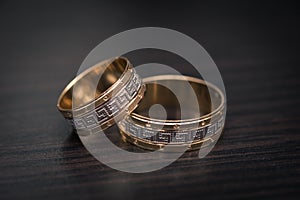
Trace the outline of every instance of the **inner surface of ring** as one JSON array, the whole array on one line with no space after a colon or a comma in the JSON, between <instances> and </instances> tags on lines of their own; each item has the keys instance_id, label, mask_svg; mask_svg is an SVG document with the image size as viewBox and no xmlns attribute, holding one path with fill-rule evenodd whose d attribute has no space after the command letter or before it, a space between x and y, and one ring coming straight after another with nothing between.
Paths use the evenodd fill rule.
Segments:
<instances>
[{"instance_id":1,"label":"inner surface of ring","mask_svg":"<svg viewBox=\"0 0 300 200\"><path fill-rule=\"evenodd\" d=\"M157 81L146 83L146 90L144 98L140 102L138 107L134 110L133 114L139 116L150 118L149 113L151 106L158 104L164 107L167 116L162 116L160 112L151 112L151 119L166 120L186 120L193 119L198 116L200 110L200 117L210 113L214 110L218 108L221 103L221 99L220 95L216 91L211 88L210 89L204 84L183 80L160 80ZM176 96L171 90L168 86L176 86ZM180 102L184 104L184 116L181 111L181 107L178 99L180 99ZM195 96L197 97L196 101L199 107L195 104ZM209 89L212 94L212 99L210 96Z\"/></svg>"},{"instance_id":2,"label":"inner surface of ring","mask_svg":"<svg viewBox=\"0 0 300 200\"><path fill-rule=\"evenodd\" d=\"M66 109L72 109L72 104L75 109L85 105L91 102L97 98L105 91L110 87L121 77L125 70L128 64L126 59L122 58L118 58L110 62L100 64L92 68L95 68L79 79L64 95L59 103L61 108Z\"/></svg>"}]
</instances>

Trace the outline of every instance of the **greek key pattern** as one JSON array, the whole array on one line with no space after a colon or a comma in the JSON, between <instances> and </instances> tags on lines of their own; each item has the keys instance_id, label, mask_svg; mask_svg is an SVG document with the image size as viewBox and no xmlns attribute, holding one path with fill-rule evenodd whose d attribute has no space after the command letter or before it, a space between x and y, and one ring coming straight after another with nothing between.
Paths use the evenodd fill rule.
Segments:
<instances>
[{"instance_id":1,"label":"greek key pattern","mask_svg":"<svg viewBox=\"0 0 300 200\"><path fill-rule=\"evenodd\" d=\"M125 108L132 99L138 92L139 88L140 88L142 83L141 80L138 75L134 72L131 78L127 84L115 95L108 101L104 103L99 106L94 110L82 116L75 118L71 120L71 124L77 129L89 129L100 125L104 122L112 118Z\"/></svg>"},{"instance_id":2,"label":"greek key pattern","mask_svg":"<svg viewBox=\"0 0 300 200\"><path fill-rule=\"evenodd\" d=\"M190 131L167 131L169 132L156 131L146 128L138 126L137 126L132 122L131 122L127 119L122 120L119 124L121 128L124 131L136 137L147 140L155 142L168 143L185 143L190 142L196 140L201 140L207 137L211 136L215 134L222 129L224 125L224 120L222 116L220 119L219 119L214 123L208 126L202 127L196 130Z\"/></svg>"}]
</instances>

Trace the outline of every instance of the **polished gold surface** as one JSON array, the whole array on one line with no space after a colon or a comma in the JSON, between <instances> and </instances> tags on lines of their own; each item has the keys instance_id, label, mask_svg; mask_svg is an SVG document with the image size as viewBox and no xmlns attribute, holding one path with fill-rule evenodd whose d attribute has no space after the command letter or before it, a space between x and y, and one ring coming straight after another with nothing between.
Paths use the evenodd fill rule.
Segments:
<instances>
[{"instance_id":1,"label":"polished gold surface","mask_svg":"<svg viewBox=\"0 0 300 200\"><path fill-rule=\"evenodd\" d=\"M128 60L125 58L119 57L104 61L86 70L80 74L69 83L63 91L58 99L57 106L59 110L64 116L66 118L71 121L76 129L83 129L90 132L96 132L96 129L104 129L109 127L119 120L125 115L130 113L137 105L137 104L142 97L145 90L145 87Z\"/></svg>"},{"instance_id":2,"label":"polished gold surface","mask_svg":"<svg viewBox=\"0 0 300 200\"><path fill-rule=\"evenodd\" d=\"M122 80L127 81L130 75L126 72L131 68L129 61L124 58L117 58L104 61L88 69L80 74L71 81L66 87L61 94L58 100L57 106L60 111L67 117L72 117L72 111L78 111L83 110L89 105L93 103L97 103L95 106L105 102L104 97L105 93L108 93L108 91L113 85L115 83L120 79L119 82ZM76 93L72 93L75 87ZM94 83L98 83L95 87ZM94 102L96 98L98 101Z\"/></svg>"},{"instance_id":3,"label":"polished gold surface","mask_svg":"<svg viewBox=\"0 0 300 200\"><path fill-rule=\"evenodd\" d=\"M189 150L200 148L205 144L213 143L216 137L220 136L224 126L224 118L225 106L223 93L215 86L200 79L192 77L173 75L163 75L146 78L142 80L146 85L146 90L144 98L140 102L138 107L127 117L118 124L123 139L143 148L155 150L160 149L166 145L175 147L178 146L186 145ZM165 108L166 116L161 114L161 112L153 112L149 115L151 107L158 104ZM173 88L177 89L175 93L169 88Z\"/></svg>"}]
</instances>

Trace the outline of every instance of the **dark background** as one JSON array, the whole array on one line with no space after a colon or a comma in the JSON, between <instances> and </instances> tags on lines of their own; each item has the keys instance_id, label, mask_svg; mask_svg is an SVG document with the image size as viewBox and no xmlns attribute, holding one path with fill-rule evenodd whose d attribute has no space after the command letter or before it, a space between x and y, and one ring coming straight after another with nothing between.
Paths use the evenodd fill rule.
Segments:
<instances>
[{"instance_id":1,"label":"dark background","mask_svg":"<svg viewBox=\"0 0 300 200\"><path fill-rule=\"evenodd\" d=\"M174 3L174 1L119 2L83 1L56 2L42 1L30 2L0 1L0 61L1 65L0 80L0 129L0 199L106 199L110 198L131 199L166 199L187 198L200 199L281 198L296 199L300 194L300 162L299 133L300 129L299 58L299 7L292 2L230 1L219 2L204 1ZM75 75L85 56L100 42L113 35L128 29L147 26L165 27L176 30L188 35L200 43L210 54L216 63L223 77L227 92L228 110L224 135L207 157L199 160L195 151L187 153L174 163L159 171L143 174L128 174L111 169L93 158L86 150L56 108L57 98L64 87ZM132 60L133 64L154 61L160 61L174 65L179 64L174 60L169 60L157 53L138 53ZM118 142L123 148L132 150L132 145Z\"/></svg>"}]
</instances>

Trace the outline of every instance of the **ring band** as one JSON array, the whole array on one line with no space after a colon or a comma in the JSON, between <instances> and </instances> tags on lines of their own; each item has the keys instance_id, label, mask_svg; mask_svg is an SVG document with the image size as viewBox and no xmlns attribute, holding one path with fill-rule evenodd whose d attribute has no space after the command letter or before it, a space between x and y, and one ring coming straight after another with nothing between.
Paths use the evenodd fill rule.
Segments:
<instances>
[{"instance_id":1,"label":"ring band","mask_svg":"<svg viewBox=\"0 0 300 200\"><path fill-rule=\"evenodd\" d=\"M176 148L177 147L187 146L187 150L192 150L202 148L206 145L214 143L221 134L224 127L226 109L223 92L214 85L193 77L174 75L163 75L150 77L142 80L146 85L146 90L144 98L140 102L138 107L128 116L118 123L121 134L124 140L146 149L155 150L163 148L166 145ZM160 119L159 115L152 117L147 112L154 104L160 104L165 108L167 115L167 119ZM185 106L186 114L180 116L180 105L178 101L178 97L182 99ZM176 97L166 86L175 86L179 92ZM192 103L191 98L196 96L199 110L194 111L195 101ZM200 112L199 114L193 112Z\"/></svg>"},{"instance_id":2,"label":"ring band","mask_svg":"<svg viewBox=\"0 0 300 200\"><path fill-rule=\"evenodd\" d=\"M73 126L77 131L77 133L81 132L84 135L95 133L100 129L103 130L111 126L135 109L138 103L142 98L145 91L145 87L140 78L136 73L130 62L126 58L118 57L101 62L90 68L84 71L70 82L63 91L58 99L57 106L59 110L68 121L70 121Z\"/></svg>"}]
</instances>

